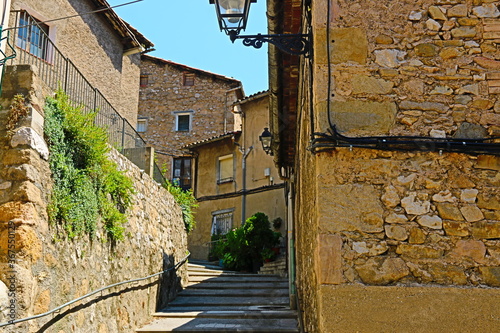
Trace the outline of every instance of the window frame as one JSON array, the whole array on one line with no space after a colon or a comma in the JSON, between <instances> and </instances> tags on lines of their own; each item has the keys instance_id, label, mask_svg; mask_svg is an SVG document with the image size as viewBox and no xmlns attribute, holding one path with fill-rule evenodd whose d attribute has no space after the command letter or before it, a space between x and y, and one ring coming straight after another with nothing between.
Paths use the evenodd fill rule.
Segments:
<instances>
[{"instance_id":1,"label":"window frame","mask_svg":"<svg viewBox=\"0 0 500 333\"><path fill-rule=\"evenodd\" d=\"M182 132L189 133L192 129L192 121L194 112L192 111L176 111L178 112L174 112L175 120L175 124L174 131L177 132ZM179 119L180 116L189 116L188 125L188 129L186 130L180 130L179 127L180 124Z\"/></svg>"},{"instance_id":2,"label":"window frame","mask_svg":"<svg viewBox=\"0 0 500 333\"><path fill-rule=\"evenodd\" d=\"M215 211L210 214L212 214L212 218L211 235L217 234L222 235L224 235L228 233L233 228L234 222L234 214L235 208L229 208L231 209L227 209ZM224 221L224 228L219 232L217 232L217 217L221 217L221 220ZM228 223L223 219L225 218L226 220L229 216L229 223Z\"/></svg>"},{"instance_id":3,"label":"window frame","mask_svg":"<svg viewBox=\"0 0 500 333\"><path fill-rule=\"evenodd\" d=\"M137 120L136 131L139 133L143 133L147 131L148 125L148 119L146 118L138 118ZM140 124L143 124L144 128L144 130L140 130Z\"/></svg>"},{"instance_id":4,"label":"window frame","mask_svg":"<svg viewBox=\"0 0 500 333\"><path fill-rule=\"evenodd\" d=\"M19 27L25 27L17 29L18 30L15 37L15 44L18 48L35 57L48 63L52 62L53 55L52 40L54 40L54 32L55 30L51 25L44 23L44 19L39 16L41 15L33 15L32 12L26 9L21 9L17 23Z\"/></svg>"},{"instance_id":5,"label":"window frame","mask_svg":"<svg viewBox=\"0 0 500 333\"><path fill-rule=\"evenodd\" d=\"M149 80L150 74L140 74L140 87L143 88L148 86L149 84Z\"/></svg>"},{"instance_id":6,"label":"window frame","mask_svg":"<svg viewBox=\"0 0 500 333\"><path fill-rule=\"evenodd\" d=\"M219 156L217 162L217 176L216 180L218 185L226 183L229 183L234 182L235 174L234 158L234 154L226 154L228 155ZM223 175L221 166L223 165L222 161L231 161L231 177L226 177L222 178Z\"/></svg>"},{"instance_id":7,"label":"window frame","mask_svg":"<svg viewBox=\"0 0 500 333\"><path fill-rule=\"evenodd\" d=\"M192 188L192 173L193 159L190 157L174 157L172 163L172 182L180 187L184 190L188 190ZM176 166L176 161L181 161L181 165L180 170ZM189 159L189 166L187 167L185 162ZM176 177L176 171L179 170L179 175Z\"/></svg>"},{"instance_id":8,"label":"window frame","mask_svg":"<svg viewBox=\"0 0 500 333\"><path fill-rule=\"evenodd\" d=\"M194 86L195 84L195 74L191 72L183 72L183 86Z\"/></svg>"}]
</instances>

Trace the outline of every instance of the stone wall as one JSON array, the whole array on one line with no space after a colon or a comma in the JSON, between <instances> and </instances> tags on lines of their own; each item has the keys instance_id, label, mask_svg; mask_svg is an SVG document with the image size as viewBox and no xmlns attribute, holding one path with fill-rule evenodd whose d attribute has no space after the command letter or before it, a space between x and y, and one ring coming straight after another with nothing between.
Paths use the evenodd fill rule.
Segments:
<instances>
[{"instance_id":1,"label":"stone wall","mask_svg":"<svg viewBox=\"0 0 500 333\"><path fill-rule=\"evenodd\" d=\"M170 179L172 170L171 165L172 158L160 153L163 152L171 155L180 156L185 154L180 147L186 144L195 142L228 132L235 131L231 104L241 97L241 83L237 80L146 55L143 55L141 66L141 74L147 77L147 84L140 88L139 113L139 118L146 119L147 127L146 133L142 133L145 140L157 150L159 165L167 163ZM191 112L191 129L187 131L176 131L176 119L175 112ZM194 85L184 86L183 79L184 72L194 75Z\"/></svg>"},{"instance_id":2,"label":"stone wall","mask_svg":"<svg viewBox=\"0 0 500 333\"><path fill-rule=\"evenodd\" d=\"M498 288L500 284L499 228L500 224L500 158L492 156L433 152L395 152L341 148L311 156L307 150L310 134L307 120L302 120L299 130L299 148L295 169L298 267L297 271L306 327L309 332L393 331L473 331L471 324L483 331L494 330L496 325ZM309 101L313 102L315 131L327 132L329 118L341 133L350 136L407 135L432 137L483 138L498 135L500 127L500 112L496 78L498 70L497 27L500 22L499 2L471 0L377 1L354 1L332 0L330 9L331 17L327 22L327 1L312 1L314 60L311 67L306 62L302 69L303 82L312 77L313 96L302 95L303 107L298 119L307 119ZM315 197L315 208L308 208L303 204ZM430 309L426 314L417 311L423 308ZM331 92L327 83L331 73ZM473 308L474 314L462 310ZM440 299L437 307L433 299Z\"/></svg>"},{"instance_id":3,"label":"stone wall","mask_svg":"<svg viewBox=\"0 0 500 333\"><path fill-rule=\"evenodd\" d=\"M6 132L4 126L11 100L2 97L1 124L0 181L0 323L13 319L8 315L13 314L16 319L43 313L89 292L114 283L147 276L172 266L187 255L187 238L180 208L169 193L113 149L111 156L134 182L133 206L128 210L125 239L114 244L108 241L105 234L99 228L94 240L81 236L71 241L57 236L57 226L49 225L46 211L52 184L47 160L48 152L42 133L43 115L39 113L43 106L42 86L36 75L16 77L18 84L24 87L29 104L31 116L20 123L12 137ZM178 271L163 276L163 280L157 277L140 282L116 287L81 301L53 315L3 329L7 332L30 332L41 331L62 332L130 332L151 319L150 315L174 296L187 277L185 266Z\"/></svg>"},{"instance_id":4,"label":"stone wall","mask_svg":"<svg viewBox=\"0 0 500 333\"><path fill-rule=\"evenodd\" d=\"M17 10L22 9L26 10L37 19L42 21L69 16L76 16L66 20L60 20L47 23L51 39L64 56L69 58L93 87L97 88L108 100L115 109L135 127L137 114L140 68L140 55L123 56L124 49L122 39L113 28L108 19L101 14L94 14L77 16L79 14L92 12L96 9L92 1L68 0L49 0L45 1L29 0L12 0L12 9ZM14 20L14 13L10 17L9 27L19 26ZM18 65L20 56L12 62ZM47 73L52 69L46 68ZM57 63L52 65L63 65Z\"/></svg>"}]
</instances>

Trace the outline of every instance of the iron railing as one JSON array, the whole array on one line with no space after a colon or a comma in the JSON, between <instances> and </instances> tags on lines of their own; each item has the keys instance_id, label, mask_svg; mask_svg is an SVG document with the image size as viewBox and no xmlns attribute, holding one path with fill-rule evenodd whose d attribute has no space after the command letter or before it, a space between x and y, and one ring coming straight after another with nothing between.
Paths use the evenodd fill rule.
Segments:
<instances>
[{"instance_id":1,"label":"iron railing","mask_svg":"<svg viewBox=\"0 0 500 333\"><path fill-rule=\"evenodd\" d=\"M11 45L15 45L16 57L8 61L8 65L23 64L34 65L37 74L53 91L63 89L75 106L81 106L85 112L97 112L94 124L107 129L109 144L121 152L127 148L146 148L146 142L136 131L126 119L120 115L107 99L97 88L93 87L69 58L65 57L62 53L50 39L43 24L22 10L11 11L17 26L12 28L4 29L9 31ZM155 179L162 184L165 179L162 174L158 175L155 174Z\"/></svg>"}]
</instances>

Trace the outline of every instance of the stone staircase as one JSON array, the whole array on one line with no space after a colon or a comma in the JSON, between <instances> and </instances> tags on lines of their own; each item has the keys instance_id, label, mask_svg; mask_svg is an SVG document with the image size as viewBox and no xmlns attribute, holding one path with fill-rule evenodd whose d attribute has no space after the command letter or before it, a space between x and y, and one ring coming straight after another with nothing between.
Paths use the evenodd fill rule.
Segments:
<instances>
[{"instance_id":1,"label":"stone staircase","mask_svg":"<svg viewBox=\"0 0 500 333\"><path fill-rule=\"evenodd\" d=\"M199 262L195 264L188 263L189 279L188 287L183 290L174 301L170 302L167 308L154 314L155 321L135 331L143 333L174 332L237 332L298 333L297 312L289 308L288 285L287 279L272 275L243 274L222 270L218 267Z\"/></svg>"},{"instance_id":2,"label":"stone staircase","mask_svg":"<svg viewBox=\"0 0 500 333\"><path fill-rule=\"evenodd\" d=\"M271 275L277 275L284 278L288 276L287 266L286 261L286 256L282 255L280 255L275 261L267 262L261 267L258 273L258 274Z\"/></svg>"}]
</instances>

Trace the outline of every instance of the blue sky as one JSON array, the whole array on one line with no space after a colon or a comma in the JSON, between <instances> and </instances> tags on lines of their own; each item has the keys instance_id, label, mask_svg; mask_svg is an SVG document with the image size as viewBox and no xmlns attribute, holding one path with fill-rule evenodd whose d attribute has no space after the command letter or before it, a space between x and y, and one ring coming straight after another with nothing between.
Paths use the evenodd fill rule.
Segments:
<instances>
[{"instance_id":1,"label":"blue sky","mask_svg":"<svg viewBox=\"0 0 500 333\"><path fill-rule=\"evenodd\" d=\"M233 45L225 33L220 31L216 17L214 5L210 5L208 0L144 0L142 1L114 9L120 17L129 23L155 44L155 50L150 55L204 70L234 78L242 82L246 95L268 89L267 58L267 44L260 49L243 46L241 40L236 40ZM265 10L266 0L259 0L251 6L247 29L243 34L267 33L267 26ZM132 0L107 0L112 7Z\"/></svg>"}]
</instances>

